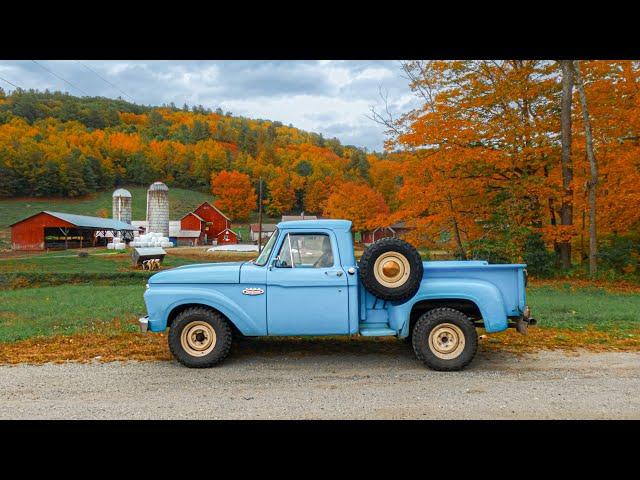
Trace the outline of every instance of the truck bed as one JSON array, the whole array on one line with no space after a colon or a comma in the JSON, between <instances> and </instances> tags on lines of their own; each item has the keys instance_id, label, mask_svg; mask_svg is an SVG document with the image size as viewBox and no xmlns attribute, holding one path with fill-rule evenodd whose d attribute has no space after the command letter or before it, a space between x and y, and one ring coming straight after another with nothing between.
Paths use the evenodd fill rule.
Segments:
<instances>
[{"instance_id":1,"label":"truck bed","mask_svg":"<svg viewBox=\"0 0 640 480\"><path fill-rule=\"evenodd\" d=\"M495 287L502 301L502 305L498 313L500 326L496 331L506 328L507 317L516 317L521 316L525 305L525 285L523 271L527 266L523 264L490 264L486 261L423 261L424 272L421 287L414 297L404 302L386 302L377 298L361 287L360 292L360 309L359 330L362 335L379 335L384 330L389 335L395 335L406 329L404 324L415 304L421 301L428 301L431 292L437 292L437 298L467 298L457 286L474 285L487 285Z\"/></svg>"}]
</instances>

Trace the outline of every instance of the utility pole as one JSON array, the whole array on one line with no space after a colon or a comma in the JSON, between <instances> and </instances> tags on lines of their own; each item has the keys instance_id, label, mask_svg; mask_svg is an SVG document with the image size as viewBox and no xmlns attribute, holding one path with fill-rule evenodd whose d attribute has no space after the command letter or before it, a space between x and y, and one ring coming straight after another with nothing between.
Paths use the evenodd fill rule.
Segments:
<instances>
[{"instance_id":1,"label":"utility pole","mask_svg":"<svg viewBox=\"0 0 640 480\"><path fill-rule=\"evenodd\" d=\"M259 228L258 251L260 254L262 245L262 214L263 198L263 194L262 179L260 176L259 183L259 212L258 218Z\"/></svg>"}]
</instances>

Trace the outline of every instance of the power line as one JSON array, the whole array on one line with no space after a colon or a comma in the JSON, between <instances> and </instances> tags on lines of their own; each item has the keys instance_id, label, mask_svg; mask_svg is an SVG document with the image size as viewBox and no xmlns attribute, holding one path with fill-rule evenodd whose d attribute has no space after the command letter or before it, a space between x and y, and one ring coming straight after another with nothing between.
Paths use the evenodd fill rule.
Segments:
<instances>
[{"instance_id":1,"label":"power line","mask_svg":"<svg viewBox=\"0 0 640 480\"><path fill-rule=\"evenodd\" d=\"M2 77L0 77L0 80L2 80L7 83L18 89L25 90L23 89L17 85Z\"/></svg>"},{"instance_id":2,"label":"power line","mask_svg":"<svg viewBox=\"0 0 640 480\"><path fill-rule=\"evenodd\" d=\"M41 64L38 62L34 60L31 61L36 64L46 71L63 81L69 85L73 88L79 91L85 95L90 97L90 95L81 89L57 74L45 67Z\"/></svg>"},{"instance_id":3,"label":"power line","mask_svg":"<svg viewBox=\"0 0 640 480\"><path fill-rule=\"evenodd\" d=\"M129 95L121 89L116 85L103 77L94 70L85 64L77 60L74 60L78 63L93 73L99 78L111 86L130 99L135 103L135 100Z\"/></svg>"}]
</instances>

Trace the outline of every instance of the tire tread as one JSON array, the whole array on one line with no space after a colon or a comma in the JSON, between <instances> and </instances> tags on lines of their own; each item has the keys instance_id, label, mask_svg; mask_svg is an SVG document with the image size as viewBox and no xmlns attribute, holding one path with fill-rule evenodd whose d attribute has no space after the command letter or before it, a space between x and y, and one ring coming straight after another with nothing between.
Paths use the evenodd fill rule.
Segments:
<instances>
[{"instance_id":1,"label":"tire tread","mask_svg":"<svg viewBox=\"0 0 640 480\"><path fill-rule=\"evenodd\" d=\"M172 323L168 337L169 349L176 360L182 364L190 368L207 368L215 366L224 360L228 355L230 351L232 343L233 335L231 327L226 319L219 313L211 309L204 307L190 307L179 313ZM215 323L220 328L221 332L216 331L216 342L222 342L218 350L218 343L211 353L203 357L193 357L185 352L181 346L180 337L181 330L180 326L187 318L193 316L203 317Z\"/></svg>"}]
</instances>

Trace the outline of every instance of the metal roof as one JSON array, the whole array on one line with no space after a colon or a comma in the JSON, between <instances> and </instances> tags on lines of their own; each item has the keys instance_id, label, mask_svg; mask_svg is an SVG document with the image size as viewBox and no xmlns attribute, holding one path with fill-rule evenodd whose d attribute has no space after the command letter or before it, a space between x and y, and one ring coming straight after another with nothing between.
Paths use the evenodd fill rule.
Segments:
<instances>
[{"instance_id":1,"label":"metal roof","mask_svg":"<svg viewBox=\"0 0 640 480\"><path fill-rule=\"evenodd\" d=\"M262 226L262 232L271 232L275 231L276 225L277 224L267 223L263 223ZM254 223L250 225L250 227L252 232L259 232L259 225L258 223Z\"/></svg>"},{"instance_id":2,"label":"metal roof","mask_svg":"<svg viewBox=\"0 0 640 480\"><path fill-rule=\"evenodd\" d=\"M199 237L201 233L200 230L181 230L181 221L169 221L169 237L187 238L195 238ZM148 228L148 221L139 221L133 220L132 224L135 229L142 226L146 231Z\"/></svg>"},{"instance_id":3,"label":"metal roof","mask_svg":"<svg viewBox=\"0 0 640 480\"><path fill-rule=\"evenodd\" d=\"M301 214L303 215L282 215L281 221L292 221L311 220L316 220L319 218L315 215L307 215Z\"/></svg>"},{"instance_id":4,"label":"metal roof","mask_svg":"<svg viewBox=\"0 0 640 480\"><path fill-rule=\"evenodd\" d=\"M95 217L59 212L45 211L43 212L70 223L78 227L115 230L126 230L130 231L134 230L133 226L124 222L108 218Z\"/></svg>"}]
</instances>

